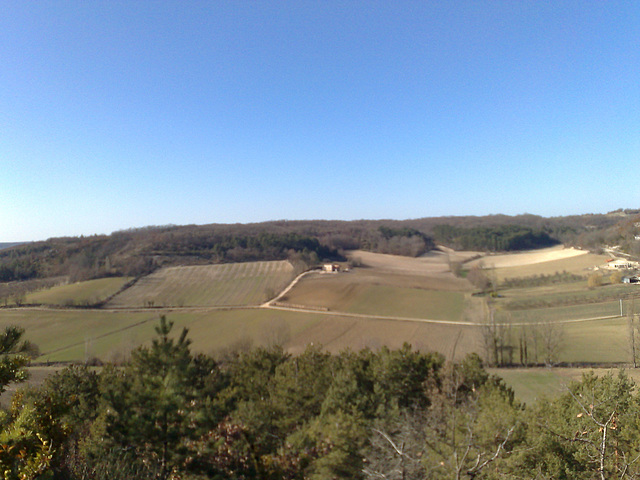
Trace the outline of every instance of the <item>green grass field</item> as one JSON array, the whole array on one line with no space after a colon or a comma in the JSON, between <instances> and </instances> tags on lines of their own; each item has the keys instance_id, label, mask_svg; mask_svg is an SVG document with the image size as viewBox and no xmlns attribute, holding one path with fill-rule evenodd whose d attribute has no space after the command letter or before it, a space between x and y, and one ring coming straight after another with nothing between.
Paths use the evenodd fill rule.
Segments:
<instances>
[{"instance_id":1,"label":"green grass field","mask_svg":"<svg viewBox=\"0 0 640 480\"><path fill-rule=\"evenodd\" d=\"M108 307L128 308L172 306L207 306L256 305L262 303L282 289L293 277L293 268L288 261L267 261L229 264L176 267L164 268L140 280L130 288L118 295L108 303Z\"/></svg>"},{"instance_id":2,"label":"green grass field","mask_svg":"<svg viewBox=\"0 0 640 480\"><path fill-rule=\"evenodd\" d=\"M24 309L0 311L0 328L10 325L17 325L25 328L25 338L33 342L39 347L41 354L37 361L85 361L93 355L107 361L120 350L127 351L150 338L153 332L152 324L157 320L159 314L152 312L138 313L91 310L45 310ZM144 325L144 335L138 336L139 325Z\"/></svg>"},{"instance_id":3,"label":"green grass field","mask_svg":"<svg viewBox=\"0 0 640 480\"><path fill-rule=\"evenodd\" d=\"M526 368L488 369L488 371L504 379L507 384L512 387L518 400L530 405L537 399L543 397L552 398L567 391L567 387L571 382L580 380L584 374L592 370L598 377L612 371L615 375L618 369L597 368L593 369L577 368ZM626 369L625 373L638 384L640 381L640 371L636 369Z\"/></svg>"},{"instance_id":4,"label":"green grass field","mask_svg":"<svg viewBox=\"0 0 640 480\"><path fill-rule=\"evenodd\" d=\"M455 352L457 359L478 348L479 343L477 328L430 324L407 321L379 320L257 308L233 309L162 310L154 309L130 312L95 310L46 310L22 308L18 309L0 309L0 328L9 325L19 325L26 329L26 338L39 346L41 353L38 362L85 361L95 356L104 361L120 361L134 348L151 340L160 315L165 313L168 319L175 322L176 335L182 327L189 327L193 348L204 353L213 353L242 345L258 346L273 343L280 343L293 353L300 352L310 344L320 345L333 353L347 349L378 348L385 345L391 348L399 348L405 341L422 350L438 351L449 358Z\"/></svg>"},{"instance_id":5,"label":"green grass field","mask_svg":"<svg viewBox=\"0 0 640 480\"><path fill-rule=\"evenodd\" d=\"M69 284L61 285L40 291L31 293L26 296L26 303L31 304L56 305L91 305L103 301L116 293L127 283L132 280L132 277L110 277Z\"/></svg>"},{"instance_id":6,"label":"green grass field","mask_svg":"<svg viewBox=\"0 0 640 480\"><path fill-rule=\"evenodd\" d=\"M371 285L359 292L345 311L352 313L373 314L378 315L458 321L462 319L464 302L464 294L457 292L438 291L410 288L404 288L381 285Z\"/></svg>"},{"instance_id":7,"label":"green grass field","mask_svg":"<svg viewBox=\"0 0 640 480\"><path fill-rule=\"evenodd\" d=\"M516 322L531 322L531 323L552 321L564 321L580 319L587 319L604 317L620 315L620 308L618 301L582 304L548 308L541 308L522 310L508 311L511 321Z\"/></svg>"},{"instance_id":8,"label":"green grass field","mask_svg":"<svg viewBox=\"0 0 640 480\"><path fill-rule=\"evenodd\" d=\"M580 323L568 324L563 327L564 331L563 346L561 357L562 361L570 363L590 362L595 363L624 363L630 361L628 334L626 319L618 318L614 319Z\"/></svg>"},{"instance_id":9,"label":"green grass field","mask_svg":"<svg viewBox=\"0 0 640 480\"><path fill-rule=\"evenodd\" d=\"M365 269L354 272L334 275L313 274L303 278L282 300L282 302L302 306L327 308L331 311L385 316L460 321L463 315L465 292L453 289L453 285L442 281L443 289L432 288L438 286L437 279L431 278L427 279L412 275L382 274Z\"/></svg>"}]
</instances>

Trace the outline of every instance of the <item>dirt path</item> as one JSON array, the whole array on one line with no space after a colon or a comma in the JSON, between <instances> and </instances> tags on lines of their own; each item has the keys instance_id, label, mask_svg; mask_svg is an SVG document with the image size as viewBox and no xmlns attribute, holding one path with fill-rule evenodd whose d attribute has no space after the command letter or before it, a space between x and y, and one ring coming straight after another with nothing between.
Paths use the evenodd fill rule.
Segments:
<instances>
[{"instance_id":1,"label":"dirt path","mask_svg":"<svg viewBox=\"0 0 640 480\"><path fill-rule=\"evenodd\" d=\"M277 302L283 297L298 283L300 279L307 275L311 273L317 273L317 270L308 270L303 272L294 278L290 284L279 294L274 298L260 305L261 308L269 308L272 304Z\"/></svg>"},{"instance_id":2,"label":"dirt path","mask_svg":"<svg viewBox=\"0 0 640 480\"><path fill-rule=\"evenodd\" d=\"M406 321L444 325L471 326L475 326L479 327L493 325L488 323L478 323L458 321L442 320L407 317L353 313L334 311L321 311L317 310L283 306L265 305L263 308L286 311L320 314L329 316L346 317L363 319L389 320L394 321ZM620 314L611 316L595 317L581 319L559 320L552 322L556 324L582 323L585 322L610 319L621 318ZM495 323L494 326L529 326L533 324L532 322L512 322L508 323Z\"/></svg>"}]
</instances>

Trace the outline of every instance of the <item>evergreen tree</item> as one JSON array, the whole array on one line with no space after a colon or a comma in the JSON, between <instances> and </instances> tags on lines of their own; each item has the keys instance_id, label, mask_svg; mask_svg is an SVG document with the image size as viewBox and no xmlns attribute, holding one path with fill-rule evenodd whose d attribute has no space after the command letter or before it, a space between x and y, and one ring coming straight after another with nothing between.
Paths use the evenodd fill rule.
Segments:
<instances>
[{"instance_id":1,"label":"evergreen tree","mask_svg":"<svg viewBox=\"0 0 640 480\"><path fill-rule=\"evenodd\" d=\"M203 359L191 355L186 327L176 341L169 336L174 324L162 316L156 330L157 336L150 347L141 347L134 351L130 362L122 373L112 369L104 373L102 384L103 398L102 429L97 425L94 434L103 435L107 438L99 446L101 453L113 447L124 449L133 448L138 456L157 463L159 467L159 478L164 479L187 463L191 453L190 445L197 437L199 432L197 427L207 415L204 410L211 407L210 397L214 392L203 392L207 376L215 375L216 365L211 361L206 365Z\"/></svg>"}]
</instances>

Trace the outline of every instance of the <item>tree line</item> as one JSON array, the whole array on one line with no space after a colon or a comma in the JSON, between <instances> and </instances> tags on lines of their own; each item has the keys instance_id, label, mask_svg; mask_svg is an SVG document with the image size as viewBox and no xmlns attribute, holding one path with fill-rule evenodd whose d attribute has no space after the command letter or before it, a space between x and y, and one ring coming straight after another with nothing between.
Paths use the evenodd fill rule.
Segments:
<instances>
[{"instance_id":1,"label":"tree line","mask_svg":"<svg viewBox=\"0 0 640 480\"><path fill-rule=\"evenodd\" d=\"M561 243L556 239L551 238L548 232L542 230L536 231L531 228L514 225L487 227L462 228L449 225L439 225L434 228L433 234L436 240L457 250L502 251L527 250L552 246Z\"/></svg>"},{"instance_id":2,"label":"tree line","mask_svg":"<svg viewBox=\"0 0 640 480\"><path fill-rule=\"evenodd\" d=\"M550 479L637 478L640 472L640 396L624 372L597 377L589 373L556 398L539 400L531 405L521 404L501 379L486 372L479 356L472 353L459 362L447 361L439 354L414 351L408 344L399 349L348 351L333 355L313 346L294 357L277 345L227 353L218 359L191 352L187 329L174 336L171 322L162 316L152 343L134 350L129 361L120 367L106 366L99 371L82 366L71 366L47 378L40 387L23 389L14 396L11 408L0 413L0 468L6 480L190 479L294 479L512 479L531 478ZM0 336L0 386L24 378L23 369L30 346L21 341L22 330L13 327Z\"/></svg>"},{"instance_id":3,"label":"tree line","mask_svg":"<svg viewBox=\"0 0 640 480\"><path fill-rule=\"evenodd\" d=\"M27 243L0 250L0 283L65 276L74 281L114 275L135 276L145 275L157 268L172 265L286 259L290 255L302 256L312 262L342 258L344 251L355 249L409 256L419 256L435 247L436 242L455 249L501 251L537 248L562 243L597 249L606 244L621 244L631 252L640 253L640 242L636 241L638 215L623 217L611 214L546 218L534 215L469 217L444 217L407 220L305 221L275 221L251 224L159 226L118 231L108 235L52 238L45 241Z\"/></svg>"}]
</instances>

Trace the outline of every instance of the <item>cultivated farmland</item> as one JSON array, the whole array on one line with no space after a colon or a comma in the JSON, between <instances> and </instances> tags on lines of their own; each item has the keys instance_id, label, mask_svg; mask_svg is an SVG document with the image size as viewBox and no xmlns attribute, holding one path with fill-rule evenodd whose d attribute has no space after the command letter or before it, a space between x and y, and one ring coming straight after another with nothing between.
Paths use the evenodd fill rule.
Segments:
<instances>
[{"instance_id":1,"label":"cultivated farmland","mask_svg":"<svg viewBox=\"0 0 640 480\"><path fill-rule=\"evenodd\" d=\"M281 303L314 308L325 308L330 311L426 319L450 320L459 321L462 317L465 294L457 289L458 283L453 278L451 284L414 275L385 275L364 269L340 274L312 274L305 277L280 301Z\"/></svg>"},{"instance_id":2,"label":"cultivated farmland","mask_svg":"<svg viewBox=\"0 0 640 480\"><path fill-rule=\"evenodd\" d=\"M508 278L527 277L538 275L552 275L563 271L586 276L591 269L606 262L607 256L592 254L585 250L580 250L573 248L566 248L559 246L543 249L517 253L485 256L471 261L466 264L467 269L481 264L486 268L491 269L499 282Z\"/></svg>"},{"instance_id":3,"label":"cultivated farmland","mask_svg":"<svg viewBox=\"0 0 640 480\"><path fill-rule=\"evenodd\" d=\"M345 349L376 348L384 346L399 348L405 341L424 351L437 351L448 357L455 353L458 360L471 351L477 351L480 344L477 329L472 326L440 325L415 322L326 315L321 313L283 311L255 308L225 310L221 309L162 309L142 311L68 310L53 309L49 310L23 308L0 310L0 328L18 324L25 328L27 338L39 346L42 353L37 362L84 361L96 357L104 361L122 361L132 349L151 340L156 335L154 330L160 315L165 314L168 320L175 322L174 332L177 336L183 327L188 327L194 351L213 353L251 346L261 346L278 343L293 353L300 353L310 344L318 345L335 354Z\"/></svg>"},{"instance_id":4,"label":"cultivated farmland","mask_svg":"<svg viewBox=\"0 0 640 480\"><path fill-rule=\"evenodd\" d=\"M293 277L293 266L287 261L264 261L229 264L171 267L162 269L141 279L135 285L116 296L106 307L117 308L205 306L257 305L276 295Z\"/></svg>"},{"instance_id":5,"label":"cultivated farmland","mask_svg":"<svg viewBox=\"0 0 640 480\"><path fill-rule=\"evenodd\" d=\"M26 303L31 304L58 305L64 305L68 306L77 305L81 306L96 304L105 300L116 293L132 280L132 277L111 277L57 286L44 290L31 293L26 296Z\"/></svg>"}]
</instances>

